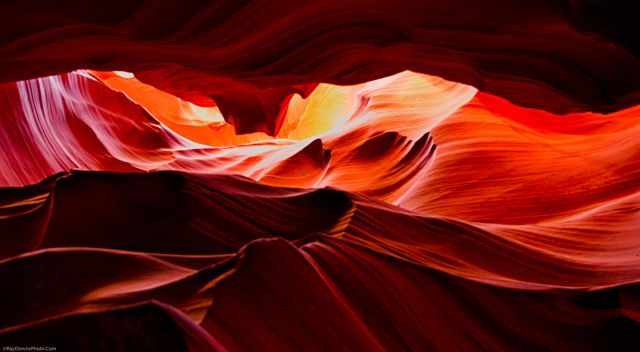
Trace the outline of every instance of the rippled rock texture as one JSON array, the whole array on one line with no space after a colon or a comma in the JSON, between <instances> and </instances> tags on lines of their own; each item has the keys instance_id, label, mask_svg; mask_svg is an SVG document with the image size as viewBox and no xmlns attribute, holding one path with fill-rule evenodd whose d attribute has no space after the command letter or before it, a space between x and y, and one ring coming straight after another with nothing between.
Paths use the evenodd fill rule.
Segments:
<instances>
[{"instance_id":1,"label":"rippled rock texture","mask_svg":"<svg viewBox=\"0 0 640 352\"><path fill-rule=\"evenodd\" d=\"M53 346L62 351L541 351L638 351L640 346L640 50L629 8L599 1L232 1L117 1L98 3L72 0L48 3L27 0L0 4L0 280L4 288L0 301L0 346Z\"/></svg>"}]
</instances>

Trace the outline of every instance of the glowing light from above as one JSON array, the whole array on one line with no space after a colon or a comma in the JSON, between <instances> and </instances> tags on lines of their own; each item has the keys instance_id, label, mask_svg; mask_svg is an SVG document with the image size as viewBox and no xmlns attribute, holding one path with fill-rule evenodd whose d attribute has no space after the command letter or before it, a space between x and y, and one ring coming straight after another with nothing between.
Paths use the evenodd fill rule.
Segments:
<instances>
[{"instance_id":1,"label":"glowing light from above","mask_svg":"<svg viewBox=\"0 0 640 352\"><path fill-rule=\"evenodd\" d=\"M114 74L118 76L123 78L128 79L134 78L134 74L130 72L122 71L113 71Z\"/></svg>"},{"instance_id":2,"label":"glowing light from above","mask_svg":"<svg viewBox=\"0 0 640 352\"><path fill-rule=\"evenodd\" d=\"M173 131L186 138L198 143L212 145L234 144L234 140L229 140L229 136L236 136L232 126L226 124L222 115L217 106L203 107L185 101L171 94L144 83L135 78L133 74L122 71L107 72L89 71L92 75L100 80L111 89L122 93L133 102L145 109L150 115ZM263 137L261 134L254 137Z\"/></svg>"},{"instance_id":3,"label":"glowing light from above","mask_svg":"<svg viewBox=\"0 0 640 352\"><path fill-rule=\"evenodd\" d=\"M72 73L20 82L16 86L19 94L22 114L16 117L30 140L39 141L25 150L30 156L38 148L46 162L24 167L25 173L0 174L6 184L22 184L38 180L52 173L70 169L123 170L179 170L189 172L243 175L263 183L291 187L340 187L358 192L367 191L374 185L376 196L390 201L402 199L407 192L408 178L420 178L432 155L432 140L428 133L471 100L478 91L473 87L407 71L373 81L350 86L319 84L307 98L293 96L289 98L281 127L275 136L259 133L237 134L233 125L226 122L217 105L203 106L189 102L123 74L81 70ZM0 145L16 144L6 140L0 134ZM16 164L10 159L5 159L6 164ZM356 176L364 171L368 177Z\"/></svg>"},{"instance_id":4,"label":"glowing light from above","mask_svg":"<svg viewBox=\"0 0 640 352\"><path fill-rule=\"evenodd\" d=\"M154 118L174 132L197 143L215 146L226 146L281 139L285 141L297 141L316 138L335 137L359 126L372 123L371 118L376 119L374 115L361 114L357 111L363 108L362 103L380 104L387 110L420 104L424 106L448 106L451 102L443 101L437 91L446 90L451 83L436 77L406 71L399 74L360 84L348 86L341 86L329 84L320 84L306 99L295 93L289 101L282 126L274 137L261 132L237 134L233 125L226 122L218 106L203 107L183 100L176 96L139 81L133 74L122 71L104 72L88 71L111 89L125 94L129 99L143 108ZM417 116L422 121L431 121L431 116ZM468 86L465 90L473 95L476 90ZM458 106L459 99L452 100L453 106ZM378 96L373 101L369 102L370 96ZM464 99L471 98L467 94L459 98ZM394 124L397 128L402 129L401 124ZM453 87L461 87L464 85L454 84ZM418 134L425 132L421 127Z\"/></svg>"}]
</instances>

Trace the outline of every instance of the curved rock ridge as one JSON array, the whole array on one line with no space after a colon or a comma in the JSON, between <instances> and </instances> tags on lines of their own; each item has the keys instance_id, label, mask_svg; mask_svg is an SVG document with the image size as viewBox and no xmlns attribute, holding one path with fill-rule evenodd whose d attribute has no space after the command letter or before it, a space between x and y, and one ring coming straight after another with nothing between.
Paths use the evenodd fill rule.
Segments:
<instances>
[{"instance_id":1,"label":"curved rock ridge","mask_svg":"<svg viewBox=\"0 0 640 352\"><path fill-rule=\"evenodd\" d=\"M71 74L47 77L5 85L2 109L8 113L0 122L6 129L0 136L0 145L13 152L1 158L0 183L13 186L34 183L52 174L73 169L119 171L175 170L198 173L239 174L268 184L298 187L311 187L343 184L354 189L380 193L389 199L399 198L410 182L432 158L435 148L429 131L471 99L477 91L472 87L406 71L389 77L355 86L320 85L307 99L297 98L292 100L278 136L237 134L225 120L204 120L195 117L192 110L183 110L183 101L146 86L118 86L118 91L112 90L118 79L126 81L131 79L101 75L107 85L82 70ZM367 185L353 183L353 167L376 163L378 167ZM152 90L149 98L133 93L132 89Z\"/></svg>"},{"instance_id":2,"label":"curved rock ridge","mask_svg":"<svg viewBox=\"0 0 640 352\"><path fill-rule=\"evenodd\" d=\"M0 281L14 283L1 302L0 341L46 341L64 346L87 346L86 336L94 336L90 343L155 346L156 340L143 339L130 344L127 337L170 330L167 344L180 344L194 351L251 350L260 345L277 350L296 350L300 345L322 350L347 346L356 350L439 349L524 349L601 350L632 347L638 331L637 296L640 262L637 250L637 196L632 196L560 221L534 225L500 225L468 222L442 217L426 217L366 196L328 189L312 191L263 185L235 176L198 176L168 172L146 174L77 172L55 176L37 185L2 190L1 232L21 236L3 237L3 248L14 248L0 262ZM137 328L98 330L105 324L133 324ZM96 200L96 208L86 208L86 197ZM158 323L143 324L150 318Z\"/></svg>"},{"instance_id":3,"label":"curved rock ridge","mask_svg":"<svg viewBox=\"0 0 640 352\"><path fill-rule=\"evenodd\" d=\"M637 165L640 145L637 141L639 107L634 107L609 114L579 113L560 115L522 107L464 85L407 71L378 80L354 86L319 85L309 98L292 100L279 136L249 136L219 129L228 122L195 120L185 113L168 113L109 88L84 71L4 85L2 107L7 113L1 121L0 143L7 152L0 156L0 180L4 185L17 186L35 183L53 174L75 169L127 172L170 170L201 174L241 175L267 185L309 189L327 187L363 194L423 215L438 215L485 223L522 224L559 220L639 192L640 176ZM209 140L209 144L193 141L194 133ZM180 121L180 128L166 121Z\"/></svg>"}]
</instances>

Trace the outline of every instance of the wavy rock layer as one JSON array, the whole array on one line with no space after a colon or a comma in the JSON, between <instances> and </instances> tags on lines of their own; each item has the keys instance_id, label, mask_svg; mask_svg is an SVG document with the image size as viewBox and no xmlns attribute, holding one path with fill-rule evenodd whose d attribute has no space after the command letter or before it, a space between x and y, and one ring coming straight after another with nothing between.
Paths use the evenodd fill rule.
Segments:
<instances>
[{"instance_id":1,"label":"wavy rock layer","mask_svg":"<svg viewBox=\"0 0 640 352\"><path fill-rule=\"evenodd\" d=\"M2 237L1 281L15 285L3 302L0 336L6 341L47 341L71 348L86 348L87 338L72 338L74 329L98 344L154 349L159 342L188 350L251 350L263 345L275 350L348 348L354 350L548 349L569 350L629 348L639 330L636 286L640 278L639 233L640 185L637 161L640 148L636 107L610 114L576 113L562 116L518 106L468 86L409 72L354 86L318 85L307 97L290 100L278 135L238 133L215 106L204 109L142 83L126 73L77 72L4 85L2 146L12 152L2 156L4 188L0 194L0 230L11 235ZM135 336L153 336L163 329L172 332L158 341ZM133 326L101 331L99 325Z\"/></svg>"},{"instance_id":2,"label":"wavy rock layer","mask_svg":"<svg viewBox=\"0 0 640 352\"><path fill-rule=\"evenodd\" d=\"M348 348L354 350L551 349L556 350L630 348L640 327L637 321L637 281L640 267L632 238L585 250L577 260L566 253L581 236L546 228L542 235L567 242L563 247L537 245L515 240L533 227L519 227L516 236L507 231L489 232L481 226L448 218L419 216L363 196L331 190L305 191L262 186L245 179L226 176L206 177L169 173L141 175L121 174L74 173L56 176L34 187L3 190L3 233L21 233L21 238L4 238L2 248L14 248L13 253L3 253L1 281L14 283L1 302L3 314L0 325L3 342L35 341L69 348L121 344L128 347L153 348L159 343L180 345L182 350L251 350L261 345L277 350ZM84 207L86 196L99 200L102 210ZM610 214L608 210L594 211L591 219ZM255 205L259 213L246 208ZM148 336L164 336L159 341ZM624 244L630 249L614 248Z\"/></svg>"},{"instance_id":3,"label":"wavy rock layer","mask_svg":"<svg viewBox=\"0 0 640 352\"><path fill-rule=\"evenodd\" d=\"M385 2L369 0L267 1L182 1L179 6L172 4L152 4L146 1L112 1L98 5L77 0L70 0L50 4L29 0L1 5L0 20L4 35L0 45L0 81L13 81L87 68L132 71L143 81L203 106L214 100L241 133L261 131L274 135L279 127L279 108L292 94L308 92L310 86L321 82L345 84L362 83L408 69L469 84L522 105L560 112L583 110L610 112L639 102L640 62L635 54L640 46L624 29L633 27L632 11L621 4L610 5L600 1L517 1L509 0L403 1Z\"/></svg>"},{"instance_id":4,"label":"wavy rock layer","mask_svg":"<svg viewBox=\"0 0 640 352\"><path fill-rule=\"evenodd\" d=\"M0 346L56 346L59 350L270 351L329 350L372 351L532 351L639 350L640 318L640 70L638 38L628 35L634 21L622 7L591 1L381 1L182 1L180 6L144 1L89 3L71 0L47 4L27 0L0 5L0 186L0 282L7 286L0 301Z\"/></svg>"}]
</instances>

